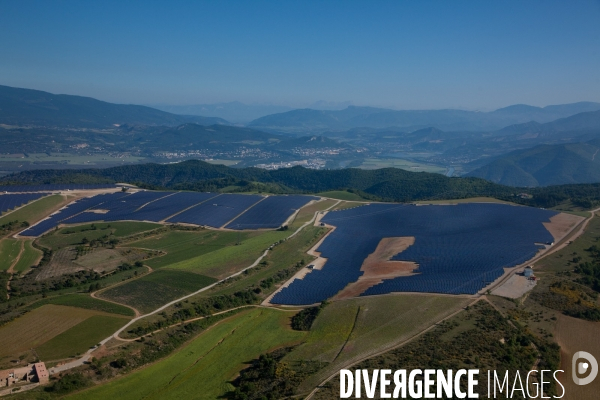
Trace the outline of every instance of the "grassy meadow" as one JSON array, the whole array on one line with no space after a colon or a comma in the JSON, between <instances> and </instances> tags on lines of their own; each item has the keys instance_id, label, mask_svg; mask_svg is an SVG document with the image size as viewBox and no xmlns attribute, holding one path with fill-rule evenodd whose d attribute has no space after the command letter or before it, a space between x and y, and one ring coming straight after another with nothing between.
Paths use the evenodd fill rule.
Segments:
<instances>
[{"instance_id":1,"label":"grassy meadow","mask_svg":"<svg viewBox=\"0 0 600 400\"><path fill-rule=\"evenodd\" d=\"M69 399L84 399L88 400L114 398L126 398L130 400L143 399L147 400L158 399L163 400L188 398L199 399L218 399L233 387L228 383L233 380L246 363L262 354L277 348L298 343L305 337L306 332L294 331L289 328L289 320L293 313L270 309L253 309L226 319L201 334L173 355L150 366L108 383L67 397Z\"/></svg>"},{"instance_id":2,"label":"grassy meadow","mask_svg":"<svg viewBox=\"0 0 600 400\"><path fill-rule=\"evenodd\" d=\"M392 347L405 341L433 324L465 306L472 300L467 298L430 295L393 295L367 297L333 302L326 306L315 321L304 343L288 354L284 360L307 360L323 362L327 366L300 385L301 391L310 390L328 376L341 368L349 362Z\"/></svg>"},{"instance_id":3,"label":"grassy meadow","mask_svg":"<svg viewBox=\"0 0 600 400\"><path fill-rule=\"evenodd\" d=\"M0 226L14 220L22 221L26 221L31 224L44 218L67 203L65 196L59 195L50 195L32 202L9 214L4 214L0 219Z\"/></svg>"}]
</instances>

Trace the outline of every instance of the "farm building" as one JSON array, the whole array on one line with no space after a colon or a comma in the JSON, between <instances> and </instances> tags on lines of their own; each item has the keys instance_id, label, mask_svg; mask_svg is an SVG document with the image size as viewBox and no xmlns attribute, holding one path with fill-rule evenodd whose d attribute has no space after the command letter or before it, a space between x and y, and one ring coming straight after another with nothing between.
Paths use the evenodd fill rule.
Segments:
<instances>
[{"instance_id":1,"label":"farm building","mask_svg":"<svg viewBox=\"0 0 600 400\"><path fill-rule=\"evenodd\" d=\"M9 387L19 383L37 383L44 384L49 382L49 375L44 363L39 361L39 363L29 364L24 367L0 371L0 388L5 387Z\"/></svg>"},{"instance_id":2,"label":"farm building","mask_svg":"<svg viewBox=\"0 0 600 400\"><path fill-rule=\"evenodd\" d=\"M534 276L534 272L532 267L531 266L527 266L524 271L524 276L527 278L533 277Z\"/></svg>"}]
</instances>

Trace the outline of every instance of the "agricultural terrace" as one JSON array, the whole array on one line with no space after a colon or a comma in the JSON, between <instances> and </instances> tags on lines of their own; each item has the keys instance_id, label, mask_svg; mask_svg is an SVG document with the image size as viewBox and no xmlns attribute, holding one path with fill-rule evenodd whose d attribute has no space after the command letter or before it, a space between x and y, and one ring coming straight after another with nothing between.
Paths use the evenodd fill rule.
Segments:
<instances>
[{"instance_id":1,"label":"agricultural terrace","mask_svg":"<svg viewBox=\"0 0 600 400\"><path fill-rule=\"evenodd\" d=\"M4 344L0 348L0 365L6 365L8 361L16 359L20 356L26 356L31 352L65 332L70 331L70 337L78 335L79 328L75 328L91 317L101 315L118 319L121 326L128 322L127 318L92 310L66 306L47 304L33 310L7 324L0 327L0 343ZM93 345L111 333L110 329L104 329L101 324L96 324L97 329L91 333L84 324L85 338L91 341ZM80 343L64 341L61 345L61 352L67 352L66 356L73 355L80 351ZM111 329L116 324L111 324Z\"/></svg>"},{"instance_id":2,"label":"agricultural terrace","mask_svg":"<svg viewBox=\"0 0 600 400\"><path fill-rule=\"evenodd\" d=\"M284 282L306 267L311 261L313 257L307 255L306 251L315 245L327 231L325 228L307 226L296 235L276 245L258 265L233 278L229 278L215 286L167 308L163 312L146 317L137 321L120 335L125 338L134 338L146 333L189 319L249 304L257 304L263 301Z\"/></svg>"},{"instance_id":3,"label":"agricultural terrace","mask_svg":"<svg viewBox=\"0 0 600 400\"><path fill-rule=\"evenodd\" d=\"M325 263L302 278L294 281L275 295L271 302L275 304L301 305L318 303L332 297L352 283L360 283L350 291L352 296L384 294L394 292L427 292L457 294L474 294L504 274L504 268L514 267L524 263L570 231L578 221L565 221L557 212L533 208L500 204L473 203L469 204L423 206L392 204L372 204L354 208L329 212L320 222L336 227L317 248ZM370 255L376 258L365 265ZM365 284L359 285L364 278L370 279Z\"/></svg>"},{"instance_id":4,"label":"agricultural terrace","mask_svg":"<svg viewBox=\"0 0 600 400\"><path fill-rule=\"evenodd\" d=\"M114 398L147 399L177 399L188 398L213 400L221 397L234 388L230 383L249 360L256 358L261 354L282 347L297 344L306 336L306 332L294 331L289 327L289 320L294 313L262 308L246 311L222 321L198 336L173 355L146 368L98 387L92 388L68 397L68 399L84 399L88 400Z\"/></svg>"}]
</instances>

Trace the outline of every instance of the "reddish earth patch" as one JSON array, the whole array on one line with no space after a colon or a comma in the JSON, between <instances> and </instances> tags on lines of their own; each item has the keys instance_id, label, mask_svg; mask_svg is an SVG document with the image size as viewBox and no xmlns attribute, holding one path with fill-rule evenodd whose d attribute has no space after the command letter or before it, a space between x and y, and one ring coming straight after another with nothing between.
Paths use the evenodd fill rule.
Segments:
<instances>
[{"instance_id":1,"label":"reddish earth patch","mask_svg":"<svg viewBox=\"0 0 600 400\"><path fill-rule=\"evenodd\" d=\"M382 239L373 253L368 256L364 261L361 267L363 274L357 281L349 284L334 297L334 301L358 296L364 292L369 288L380 283L385 279L391 279L396 277L413 275L418 266L415 262L395 261L389 260L394 256L404 251L410 246L414 244L415 237L391 237Z\"/></svg>"}]
</instances>

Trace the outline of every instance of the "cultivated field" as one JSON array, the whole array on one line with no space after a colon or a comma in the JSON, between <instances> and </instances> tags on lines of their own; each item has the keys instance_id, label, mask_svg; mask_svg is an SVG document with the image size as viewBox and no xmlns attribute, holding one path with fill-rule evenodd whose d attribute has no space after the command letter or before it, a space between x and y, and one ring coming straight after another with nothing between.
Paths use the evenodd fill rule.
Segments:
<instances>
[{"instance_id":1,"label":"cultivated field","mask_svg":"<svg viewBox=\"0 0 600 400\"><path fill-rule=\"evenodd\" d=\"M559 378L561 382L565 387L566 394L565 399L570 400L591 400L598 399L598 394L600 391L600 379L596 378L593 382L587 385L583 386L576 385L572 379L572 361L573 354L579 351L585 351L592 354L597 358L600 353L600 322L591 322L569 317L564 315L560 315L557 322L555 332L556 341L561 347L561 369L565 371Z\"/></svg>"},{"instance_id":2,"label":"cultivated field","mask_svg":"<svg viewBox=\"0 0 600 400\"><path fill-rule=\"evenodd\" d=\"M294 331L287 327L292 313L269 309L255 309L230 317L204 332L190 343L171 356L142 370L104 385L67 397L71 399L84 399L88 400L114 398L162 400L190 398L211 400L219 398L233 387L228 383L233 380L246 363L262 354L274 349L299 342L307 333Z\"/></svg>"},{"instance_id":3,"label":"cultivated field","mask_svg":"<svg viewBox=\"0 0 600 400\"><path fill-rule=\"evenodd\" d=\"M161 233L144 239L139 241L129 243L125 246L130 247L157 250L167 254L146 261L145 263L153 268L160 268L201 256L211 252L219 250L229 246L233 246L237 243L238 239L243 241L260 234L256 233L206 230L194 231L174 231Z\"/></svg>"},{"instance_id":4,"label":"cultivated field","mask_svg":"<svg viewBox=\"0 0 600 400\"><path fill-rule=\"evenodd\" d=\"M417 163L409 160L393 158L389 159L380 159L365 159L359 168L364 169L398 168L415 172L427 172L445 174L446 168L431 164Z\"/></svg>"},{"instance_id":5,"label":"cultivated field","mask_svg":"<svg viewBox=\"0 0 600 400\"><path fill-rule=\"evenodd\" d=\"M134 312L130 308L91 297L87 294L68 294L59 296L46 298L38 301L29 307L33 308L37 308L47 304L51 304L58 305L75 307L103 312L112 314L116 314L134 317Z\"/></svg>"},{"instance_id":6,"label":"cultivated field","mask_svg":"<svg viewBox=\"0 0 600 400\"><path fill-rule=\"evenodd\" d=\"M289 360L306 360L319 361L327 364L323 369L303 383L300 388L301 392L310 390L328 376L348 363L394 346L408 339L433 324L465 306L472 300L459 297L428 295L392 295L336 301L326 306L314 322L306 341L284 359Z\"/></svg>"},{"instance_id":7,"label":"cultivated field","mask_svg":"<svg viewBox=\"0 0 600 400\"><path fill-rule=\"evenodd\" d=\"M0 327L0 358L0 362L4 362L8 359L17 357L21 354L39 346L92 316L100 312L79 308L55 305L48 304L36 309L22 316L7 324Z\"/></svg>"},{"instance_id":8,"label":"cultivated field","mask_svg":"<svg viewBox=\"0 0 600 400\"><path fill-rule=\"evenodd\" d=\"M258 236L252 237L246 240L242 241L240 245L232 246L228 246L204 255L196 257L170 265L169 268L187 271L201 274L221 279L226 277L250 265L271 245L276 242L289 236L290 232L278 231L267 231Z\"/></svg>"},{"instance_id":9,"label":"cultivated field","mask_svg":"<svg viewBox=\"0 0 600 400\"><path fill-rule=\"evenodd\" d=\"M36 348L36 351L40 358L46 362L61 359L74 357L83 353L93 346L113 333L126 323L129 319L122 317L103 315L94 315L58 335Z\"/></svg>"},{"instance_id":10,"label":"cultivated field","mask_svg":"<svg viewBox=\"0 0 600 400\"><path fill-rule=\"evenodd\" d=\"M132 280L121 285L116 286L100 293L99 296L108 300L127 305L133 307L142 313L148 313L171 301L200 289L216 281L214 278L183 271L165 270L160 270L149 274L141 278Z\"/></svg>"}]
</instances>

